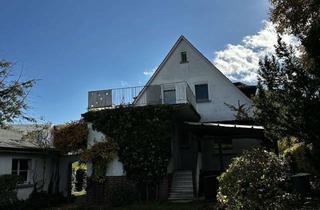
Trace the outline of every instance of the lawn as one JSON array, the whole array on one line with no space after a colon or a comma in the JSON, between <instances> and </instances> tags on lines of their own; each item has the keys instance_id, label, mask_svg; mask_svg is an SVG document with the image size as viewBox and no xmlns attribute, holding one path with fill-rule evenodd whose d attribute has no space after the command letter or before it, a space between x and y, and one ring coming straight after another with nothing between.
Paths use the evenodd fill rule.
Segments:
<instances>
[{"instance_id":1,"label":"lawn","mask_svg":"<svg viewBox=\"0 0 320 210\"><path fill-rule=\"evenodd\" d=\"M214 205L213 203L197 202L182 203L162 202L145 202L147 203L142 203L136 204L120 207L114 207L92 206L88 206L86 207L82 205L83 206L73 206L75 205L51 209L52 210L215 210Z\"/></svg>"}]
</instances>

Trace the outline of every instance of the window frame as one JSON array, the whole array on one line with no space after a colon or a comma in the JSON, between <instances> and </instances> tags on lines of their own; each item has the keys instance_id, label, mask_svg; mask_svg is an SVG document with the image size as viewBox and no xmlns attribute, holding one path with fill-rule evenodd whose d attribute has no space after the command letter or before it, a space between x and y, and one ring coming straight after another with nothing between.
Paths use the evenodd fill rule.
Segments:
<instances>
[{"instance_id":1,"label":"window frame","mask_svg":"<svg viewBox=\"0 0 320 210\"><path fill-rule=\"evenodd\" d=\"M182 51L181 53L180 51L180 64L187 63L188 63L188 59L187 52L186 51Z\"/></svg>"},{"instance_id":2,"label":"window frame","mask_svg":"<svg viewBox=\"0 0 320 210\"><path fill-rule=\"evenodd\" d=\"M211 102L210 97L209 85L208 82L200 82L202 83L198 83L194 84L195 95L196 103L198 103ZM197 94L198 96L197 91L197 86L203 86L201 85L206 85L207 89L207 98L202 98L198 99Z\"/></svg>"},{"instance_id":3,"label":"window frame","mask_svg":"<svg viewBox=\"0 0 320 210\"><path fill-rule=\"evenodd\" d=\"M163 104L176 104L177 102L176 93L176 89L174 88L170 88L172 89L163 89ZM165 92L174 92L174 96L175 100L174 103L167 103L166 101Z\"/></svg>"},{"instance_id":4,"label":"window frame","mask_svg":"<svg viewBox=\"0 0 320 210\"><path fill-rule=\"evenodd\" d=\"M23 178L22 182L18 184L24 184L29 183L30 179L31 162L31 159L25 158L13 158L11 162L11 174L13 174L19 176ZM27 169L21 169L21 163L22 161L26 161L27 167ZM14 161L17 161L17 167L14 171L13 166ZM22 176L21 173L24 172L26 173L26 177Z\"/></svg>"}]
</instances>

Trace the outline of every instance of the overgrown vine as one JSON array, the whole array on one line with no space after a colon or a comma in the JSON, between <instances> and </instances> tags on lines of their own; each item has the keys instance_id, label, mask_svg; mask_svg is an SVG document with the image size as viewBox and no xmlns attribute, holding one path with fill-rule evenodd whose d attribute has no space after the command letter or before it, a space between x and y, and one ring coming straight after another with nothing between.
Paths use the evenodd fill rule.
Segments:
<instances>
[{"instance_id":1,"label":"overgrown vine","mask_svg":"<svg viewBox=\"0 0 320 210\"><path fill-rule=\"evenodd\" d=\"M92 147L88 149L83 151L80 156L81 161L82 161L86 162L91 161L93 165L93 176L94 180L99 182L103 182L104 178L107 168L107 164L115 158L117 154L117 152L119 148L117 144L106 140L106 141L95 143Z\"/></svg>"},{"instance_id":2,"label":"overgrown vine","mask_svg":"<svg viewBox=\"0 0 320 210\"><path fill-rule=\"evenodd\" d=\"M170 140L172 132L172 107L165 105L159 105L155 106L131 107L121 107L114 109L95 111L91 111L83 114L84 120L93 124L93 129L101 132L114 143L118 145L118 152L119 160L123 163L124 169L128 178L138 182L147 183L154 182L158 182L161 178L167 174L167 168L170 156Z\"/></svg>"}]
</instances>

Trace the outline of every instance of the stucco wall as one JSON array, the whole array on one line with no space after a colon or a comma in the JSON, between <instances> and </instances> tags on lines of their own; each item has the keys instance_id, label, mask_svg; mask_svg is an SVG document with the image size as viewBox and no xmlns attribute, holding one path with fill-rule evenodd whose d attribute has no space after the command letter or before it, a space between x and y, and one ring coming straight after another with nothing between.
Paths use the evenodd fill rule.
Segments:
<instances>
[{"instance_id":1,"label":"stucco wall","mask_svg":"<svg viewBox=\"0 0 320 210\"><path fill-rule=\"evenodd\" d=\"M7 153L1 153L0 156L0 175L9 174L11 174L12 166L12 159L30 159L31 161L31 168L28 175L28 179L26 183L22 185L20 185L17 189L17 193L18 199L27 199L32 191L33 189L34 180L39 183L42 182L42 181L44 177L45 183L44 188L45 192L48 188L49 180L50 180L50 176L52 172L52 163L50 159L46 157L40 155L32 154ZM45 172L43 178L43 171Z\"/></svg>"},{"instance_id":2,"label":"stucco wall","mask_svg":"<svg viewBox=\"0 0 320 210\"><path fill-rule=\"evenodd\" d=\"M224 104L227 103L237 106L239 100L241 104L246 104L251 106L252 102L221 73L195 50L186 41L182 40L158 73L150 85L156 85L168 83L174 83L184 81L188 83L192 90L195 94L195 84L208 83L209 102L197 103L196 108L201 117L201 122L210 121L215 121L234 120L234 113ZM183 50L187 52L188 63L180 63L181 59L180 54ZM140 100L145 100L145 94L143 94ZM137 103L139 104L139 99Z\"/></svg>"}]
</instances>

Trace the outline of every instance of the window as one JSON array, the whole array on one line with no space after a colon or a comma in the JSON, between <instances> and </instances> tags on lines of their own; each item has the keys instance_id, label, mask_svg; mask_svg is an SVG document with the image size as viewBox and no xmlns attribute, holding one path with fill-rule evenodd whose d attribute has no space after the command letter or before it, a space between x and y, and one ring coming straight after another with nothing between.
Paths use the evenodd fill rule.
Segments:
<instances>
[{"instance_id":1,"label":"window","mask_svg":"<svg viewBox=\"0 0 320 210\"><path fill-rule=\"evenodd\" d=\"M197 84L199 85L195 85L196 101L199 102L204 102L209 101L208 92L208 84Z\"/></svg>"},{"instance_id":2,"label":"window","mask_svg":"<svg viewBox=\"0 0 320 210\"><path fill-rule=\"evenodd\" d=\"M187 54L184 50L184 52L181 52L181 62L179 63L187 63L188 62L187 59Z\"/></svg>"},{"instance_id":3,"label":"window","mask_svg":"<svg viewBox=\"0 0 320 210\"><path fill-rule=\"evenodd\" d=\"M28 172L30 167L29 166L30 160L28 159L13 159L12 162L12 173L13 175L17 175L21 177L22 181L23 182L27 182L28 178Z\"/></svg>"},{"instance_id":4,"label":"window","mask_svg":"<svg viewBox=\"0 0 320 210\"><path fill-rule=\"evenodd\" d=\"M176 93L174 89L172 90L164 90L163 95L164 93L164 103L167 104L175 104L176 102Z\"/></svg>"}]
</instances>

